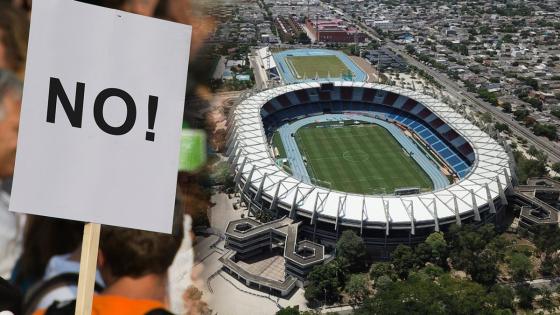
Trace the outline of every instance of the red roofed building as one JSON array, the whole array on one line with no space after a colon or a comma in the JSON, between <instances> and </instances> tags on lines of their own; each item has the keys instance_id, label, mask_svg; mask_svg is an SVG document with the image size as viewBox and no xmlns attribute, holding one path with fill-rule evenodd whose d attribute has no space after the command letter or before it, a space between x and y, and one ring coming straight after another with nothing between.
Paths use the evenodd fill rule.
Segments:
<instances>
[{"instance_id":1,"label":"red roofed building","mask_svg":"<svg viewBox=\"0 0 560 315\"><path fill-rule=\"evenodd\" d=\"M364 42L366 38L366 35L355 28L348 26L343 20L334 18L330 19L307 20L306 25L309 30L313 32L318 42L340 43L359 42Z\"/></svg>"}]
</instances>

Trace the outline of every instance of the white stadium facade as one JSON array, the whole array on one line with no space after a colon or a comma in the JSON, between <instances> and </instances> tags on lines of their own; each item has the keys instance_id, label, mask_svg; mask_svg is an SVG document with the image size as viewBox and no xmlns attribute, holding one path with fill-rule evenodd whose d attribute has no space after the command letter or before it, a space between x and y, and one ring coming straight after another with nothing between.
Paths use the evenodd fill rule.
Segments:
<instances>
[{"instance_id":1,"label":"white stadium facade","mask_svg":"<svg viewBox=\"0 0 560 315\"><path fill-rule=\"evenodd\" d=\"M397 244L415 244L422 241L433 231L444 231L454 224L468 224L499 223L505 216L506 196L512 189L510 158L503 146L447 105L431 97L418 92L380 84L341 81L337 82L305 82L282 86L254 94L240 101L232 110L228 119L227 148L228 159L237 189L251 213L268 210L277 219L289 219L298 224L298 237L326 246L333 245L344 229L352 229L363 238L369 249L378 256L386 257ZM363 195L337 191L311 184L287 172L277 164L270 143L271 134L279 125L305 117L327 113L341 113L371 110L408 127L413 132L425 133L426 145L431 146L435 152L441 152L442 158L455 173L455 180L445 187L432 191L409 195Z\"/></svg>"}]
</instances>

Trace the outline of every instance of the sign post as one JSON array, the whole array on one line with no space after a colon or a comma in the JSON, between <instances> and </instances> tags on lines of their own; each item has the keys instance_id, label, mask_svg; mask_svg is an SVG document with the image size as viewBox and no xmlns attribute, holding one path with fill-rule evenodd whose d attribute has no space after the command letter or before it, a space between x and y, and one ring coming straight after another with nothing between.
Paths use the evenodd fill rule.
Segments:
<instances>
[{"instance_id":1,"label":"sign post","mask_svg":"<svg viewBox=\"0 0 560 315\"><path fill-rule=\"evenodd\" d=\"M16 160L10 207L10 211L86 222L82 246L76 314L90 314L91 310L101 224L166 233L171 233L174 209L182 123L188 67L191 33L190 26L165 21L68 0L35 0L33 4Z\"/></svg>"},{"instance_id":2,"label":"sign post","mask_svg":"<svg viewBox=\"0 0 560 315\"><path fill-rule=\"evenodd\" d=\"M94 291L98 251L101 225L96 223L87 223L84 227L80 264L79 278L75 314L78 315L91 313L93 293Z\"/></svg>"}]
</instances>

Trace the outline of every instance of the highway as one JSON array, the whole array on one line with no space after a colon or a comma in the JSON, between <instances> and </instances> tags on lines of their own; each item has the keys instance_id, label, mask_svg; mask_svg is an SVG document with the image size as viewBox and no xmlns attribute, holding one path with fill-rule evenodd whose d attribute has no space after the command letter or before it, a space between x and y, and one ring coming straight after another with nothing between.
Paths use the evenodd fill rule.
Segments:
<instances>
[{"instance_id":1,"label":"highway","mask_svg":"<svg viewBox=\"0 0 560 315\"><path fill-rule=\"evenodd\" d=\"M549 159L552 163L556 162L560 162L560 145L551 141L544 137L536 136L531 130L517 122L509 115L503 112L498 108L489 103L477 98L476 95L467 91L453 80L447 77L447 75L439 72L420 62L406 52L403 47L387 41L386 46L402 56L409 64L413 65L429 74L451 94L459 100L465 99L476 106L482 112L490 112L493 116L495 120L507 124L515 135L521 136L527 140L529 144L533 144L537 148L543 151L548 155ZM372 38L382 42L376 35L376 31L346 14L344 14L344 17L358 26L358 28Z\"/></svg>"}]
</instances>

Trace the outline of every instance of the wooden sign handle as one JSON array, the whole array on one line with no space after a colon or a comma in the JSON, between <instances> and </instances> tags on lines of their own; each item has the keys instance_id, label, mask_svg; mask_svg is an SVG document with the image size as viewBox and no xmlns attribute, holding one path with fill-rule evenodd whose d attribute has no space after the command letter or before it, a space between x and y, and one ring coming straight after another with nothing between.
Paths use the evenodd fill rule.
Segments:
<instances>
[{"instance_id":1,"label":"wooden sign handle","mask_svg":"<svg viewBox=\"0 0 560 315\"><path fill-rule=\"evenodd\" d=\"M82 245L79 276L75 314L78 315L90 315L92 310L92 304L96 274L97 260L101 225L96 223L85 223Z\"/></svg>"}]
</instances>

